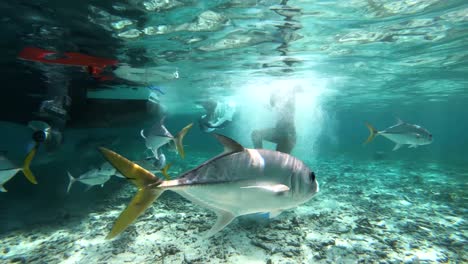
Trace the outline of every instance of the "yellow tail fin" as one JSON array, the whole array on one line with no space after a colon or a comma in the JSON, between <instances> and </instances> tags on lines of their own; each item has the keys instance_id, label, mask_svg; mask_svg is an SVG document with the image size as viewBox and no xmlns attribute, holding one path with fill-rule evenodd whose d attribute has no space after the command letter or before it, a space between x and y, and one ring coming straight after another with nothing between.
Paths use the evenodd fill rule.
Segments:
<instances>
[{"instance_id":1,"label":"yellow tail fin","mask_svg":"<svg viewBox=\"0 0 468 264\"><path fill-rule=\"evenodd\" d=\"M168 171L172 164L171 163L167 163L169 164L165 164L167 165L163 167L165 168L162 168L161 172L164 176L166 180L170 180L170 175L169 177Z\"/></svg>"},{"instance_id":2,"label":"yellow tail fin","mask_svg":"<svg viewBox=\"0 0 468 264\"><path fill-rule=\"evenodd\" d=\"M184 137L192 126L193 126L193 123L190 123L190 124L183 128L176 136L174 140L175 141L177 150L181 157L184 158L185 156L185 154L183 146L183 139Z\"/></svg>"},{"instance_id":3,"label":"yellow tail fin","mask_svg":"<svg viewBox=\"0 0 468 264\"><path fill-rule=\"evenodd\" d=\"M22 170L25 176L31 183L36 184L38 183L34 175L30 169L30 165L37 151L39 145L37 144L36 144L27 155L23 163L23 165Z\"/></svg>"},{"instance_id":4,"label":"yellow tail fin","mask_svg":"<svg viewBox=\"0 0 468 264\"><path fill-rule=\"evenodd\" d=\"M113 238L122 232L140 215L163 193L164 189L157 188L162 182L160 179L150 172L120 155L108 149L100 147L100 150L104 157L123 175L138 187L138 191L128 206L120 215L114 224L112 229L106 238L107 239Z\"/></svg>"},{"instance_id":5,"label":"yellow tail fin","mask_svg":"<svg viewBox=\"0 0 468 264\"><path fill-rule=\"evenodd\" d=\"M377 130L370 124L369 123L365 123L365 124L369 130L370 134L366 141L362 144L367 144L371 142L378 134L378 130Z\"/></svg>"},{"instance_id":6,"label":"yellow tail fin","mask_svg":"<svg viewBox=\"0 0 468 264\"><path fill-rule=\"evenodd\" d=\"M162 189L139 189L137 193L129 204L126 208L120 215L115 222L110 233L106 237L106 239L111 239L115 237L125 230L135 219L139 216L160 196L164 190Z\"/></svg>"}]
</instances>

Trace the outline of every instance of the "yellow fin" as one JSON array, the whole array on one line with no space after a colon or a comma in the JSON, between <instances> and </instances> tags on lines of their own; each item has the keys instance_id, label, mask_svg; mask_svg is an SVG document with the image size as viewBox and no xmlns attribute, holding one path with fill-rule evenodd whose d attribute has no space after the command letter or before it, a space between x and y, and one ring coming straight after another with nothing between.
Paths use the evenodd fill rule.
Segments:
<instances>
[{"instance_id":1,"label":"yellow fin","mask_svg":"<svg viewBox=\"0 0 468 264\"><path fill-rule=\"evenodd\" d=\"M365 123L365 124L369 130L370 134L366 141L362 144L367 144L371 142L378 134L378 130L377 130L370 124L369 123Z\"/></svg>"},{"instance_id":2,"label":"yellow fin","mask_svg":"<svg viewBox=\"0 0 468 264\"><path fill-rule=\"evenodd\" d=\"M123 211L115 222L110 233L107 235L106 239L111 239L118 235L122 232L139 216L157 199L164 190L162 189L148 189L144 188L139 190L125 210Z\"/></svg>"},{"instance_id":3,"label":"yellow fin","mask_svg":"<svg viewBox=\"0 0 468 264\"><path fill-rule=\"evenodd\" d=\"M138 188L145 188L151 186L155 186L159 185L162 181L157 177L153 174L137 164L114 152L106 148L101 147L100 150L103 155L109 162L112 165L124 176L135 184Z\"/></svg>"},{"instance_id":4,"label":"yellow fin","mask_svg":"<svg viewBox=\"0 0 468 264\"><path fill-rule=\"evenodd\" d=\"M124 211L120 215L114 224L112 229L106 238L109 239L113 238L122 232L157 199L164 190L157 187L163 182L160 179L150 172L120 155L108 149L100 147L100 151L104 156L120 173L130 180L139 188L137 193Z\"/></svg>"},{"instance_id":5,"label":"yellow fin","mask_svg":"<svg viewBox=\"0 0 468 264\"><path fill-rule=\"evenodd\" d=\"M162 168L161 172L165 178L166 180L170 180L170 174L169 176L168 171L172 164L170 163L167 164L163 167L165 168Z\"/></svg>"},{"instance_id":6,"label":"yellow fin","mask_svg":"<svg viewBox=\"0 0 468 264\"><path fill-rule=\"evenodd\" d=\"M30 169L30 165L37 151L39 145L36 142L36 144L27 155L23 163L23 165L22 170L25 176L31 183L36 184L38 183L34 175Z\"/></svg>"},{"instance_id":7,"label":"yellow fin","mask_svg":"<svg viewBox=\"0 0 468 264\"><path fill-rule=\"evenodd\" d=\"M183 146L183 139L184 137L193 125L193 123L190 123L190 124L183 128L176 136L174 140L175 141L177 150L181 157L184 158L185 156L185 154Z\"/></svg>"}]
</instances>

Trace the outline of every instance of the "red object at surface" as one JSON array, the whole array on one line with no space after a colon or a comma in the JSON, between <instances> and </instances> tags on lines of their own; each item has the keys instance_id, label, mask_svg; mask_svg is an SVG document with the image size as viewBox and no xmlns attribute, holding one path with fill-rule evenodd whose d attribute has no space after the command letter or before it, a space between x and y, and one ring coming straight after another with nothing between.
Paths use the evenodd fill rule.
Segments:
<instances>
[{"instance_id":1,"label":"red object at surface","mask_svg":"<svg viewBox=\"0 0 468 264\"><path fill-rule=\"evenodd\" d=\"M25 60L45 63L65 65L86 67L87 72L89 72L92 76L101 80L108 80L112 77L101 75L105 68L110 67L117 66L118 60L96 57L95 57L75 52L70 52L60 53L52 51L42 49L34 47L26 47L19 53L18 58Z\"/></svg>"}]
</instances>

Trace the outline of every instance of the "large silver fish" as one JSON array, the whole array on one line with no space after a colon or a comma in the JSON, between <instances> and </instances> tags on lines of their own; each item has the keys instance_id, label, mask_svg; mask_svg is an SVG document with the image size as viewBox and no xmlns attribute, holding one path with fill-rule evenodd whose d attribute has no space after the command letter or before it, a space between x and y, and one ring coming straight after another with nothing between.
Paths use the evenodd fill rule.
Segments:
<instances>
[{"instance_id":1,"label":"large silver fish","mask_svg":"<svg viewBox=\"0 0 468 264\"><path fill-rule=\"evenodd\" d=\"M395 148L394 146L393 151L397 150L403 145L408 144L410 148L414 148L420 145L426 145L432 143L432 135L429 131L425 129L420 126L403 122L402 120L398 119L397 124L386 129L380 132L371 125L367 123L366 124L370 132L369 136L365 143L366 144L372 141L376 136L381 135L396 143Z\"/></svg>"},{"instance_id":2,"label":"large silver fish","mask_svg":"<svg viewBox=\"0 0 468 264\"><path fill-rule=\"evenodd\" d=\"M155 158L159 159L158 149L162 146L172 141L174 141L176 145L177 150L183 159L185 155L183 147L183 138L186 134L193 124L190 124L185 127L174 137L167 129L164 125L164 118L152 126L150 130L141 130L140 135L144 138L145 142L147 148L151 150Z\"/></svg>"},{"instance_id":3,"label":"large silver fish","mask_svg":"<svg viewBox=\"0 0 468 264\"><path fill-rule=\"evenodd\" d=\"M99 185L102 187L111 177L111 176L115 176L123 178L123 176L119 174L113 166L107 162L104 162L100 167L92 169L79 176L78 178L74 178L70 172L67 172L69 177L69 184L67 188L67 192L68 194L73 184L78 181L88 186L87 190L94 186Z\"/></svg>"},{"instance_id":4,"label":"large silver fish","mask_svg":"<svg viewBox=\"0 0 468 264\"><path fill-rule=\"evenodd\" d=\"M224 152L200 165L196 168L184 173L178 179L163 181L148 171L114 152L104 148L100 149L106 159L119 171L138 187L138 192L131 202L118 218L107 238L112 238L122 232L160 196L166 190L174 191L191 201L215 212L217 216L217 220L213 227L207 232L206 237L212 236L230 223L237 216L261 212L269 212L272 217L287 209L293 208L309 200L320 189L314 174L303 162L288 154L264 149L248 149L231 139L221 135L214 134L219 141L224 145Z\"/></svg>"},{"instance_id":5,"label":"large silver fish","mask_svg":"<svg viewBox=\"0 0 468 264\"><path fill-rule=\"evenodd\" d=\"M8 181L20 171L22 171L26 178L33 184L37 184L37 181L35 177L29 167L32 160L37 150L37 147L34 147L28 154L25 159L22 167L15 166L13 163L4 156L0 156L0 192L7 192L3 185Z\"/></svg>"}]
</instances>

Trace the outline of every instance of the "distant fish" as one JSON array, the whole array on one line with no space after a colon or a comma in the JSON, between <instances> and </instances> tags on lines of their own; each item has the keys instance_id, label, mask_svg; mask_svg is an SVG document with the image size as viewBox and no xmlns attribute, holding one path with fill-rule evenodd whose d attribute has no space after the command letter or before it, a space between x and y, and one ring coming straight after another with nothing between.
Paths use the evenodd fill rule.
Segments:
<instances>
[{"instance_id":1,"label":"distant fish","mask_svg":"<svg viewBox=\"0 0 468 264\"><path fill-rule=\"evenodd\" d=\"M155 124L148 130L141 130L140 134L145 141L147 148L151 150L157 160L159 158L158 149L169 142L174 141L176 145L176 148L181 157L184 158L185 154L183 147L183 141L182 143L184 137L188 131L193 125L192 123L183 128L175 137L170 133L164 125L164 118L159 122Z\"/></svg>"},{"instance_id":2,"label":"distant fish","mask_svg":"<svg viewBox=\"0 0 468 264\"><path fill-rule=\"evenodd\" d=\"M113 166L107 162L106 162L101 165L101 167L92 169L81 175L77 178L73 177L70 172L67 172L69 177L69 184L67 188L67 192L68 194L73 184L78 181L86 185L88 185L88 189L96 185L101 185L101 187L112 177L110 176L115 176L123 178L123 176L119 174Z\"/></svg>"},{"instance_id":3,"label":"distant fish","mask_svg":"<svg viewBox=\"0 0 468 264\"><path fill-rule=\"evenodd\" d=\"M320 190L314 173L303 162L288 154L264 149L247 149L231 139L218 134L213 134L223 144L225 149L223 153L205 162L196 168L184 173L177 179L164 181L145 169L114 152L104 148L100 149L105 158L139 188L137 194L116 221L107 238L113 238L122 232L158 198L164 191L169 190L176 192L194 203L214 211L217 216L217 223L207 232L206 237L212 236L229 224L232 220L238 216L262 212L268 212L271 218L286 210L306 202Z\"/></svg>"},{"instance_id":4,"label":"distant fish","mask_svg":"<svg viewBox=\"0 0 468 264\"><path fill-rule=\"evenodd\" d=\"M2 186L20 171L22 171L26 178L32 183L37 185L37 180L31 171L29 167L32 160L37 150L36 148L33 148L28 154L25 159L22 167L17 167L9 160L4 156L0 156L0 192L7 192L7 190Z\"/></svg>"},{"instance_id":5,"label":"distant fish","mask_svg":"<svg viewBox=\"0 0 468 264\"><path fill-rule=\"evenodd\" d=\"M396 143L395 148L394 146L393 151L397 150L403 145L408 144L410 148L414 148L420 145L426 145L432 143L432 134L428 133L430 132L420 126L403 122L399 118L397 124L386 129L382 131L378 131L371 125L367 123L366 124L370 132L370 134L368 138L364 144L371 142L377 135L381 135Z\"/></svg>"}]
</instances>

